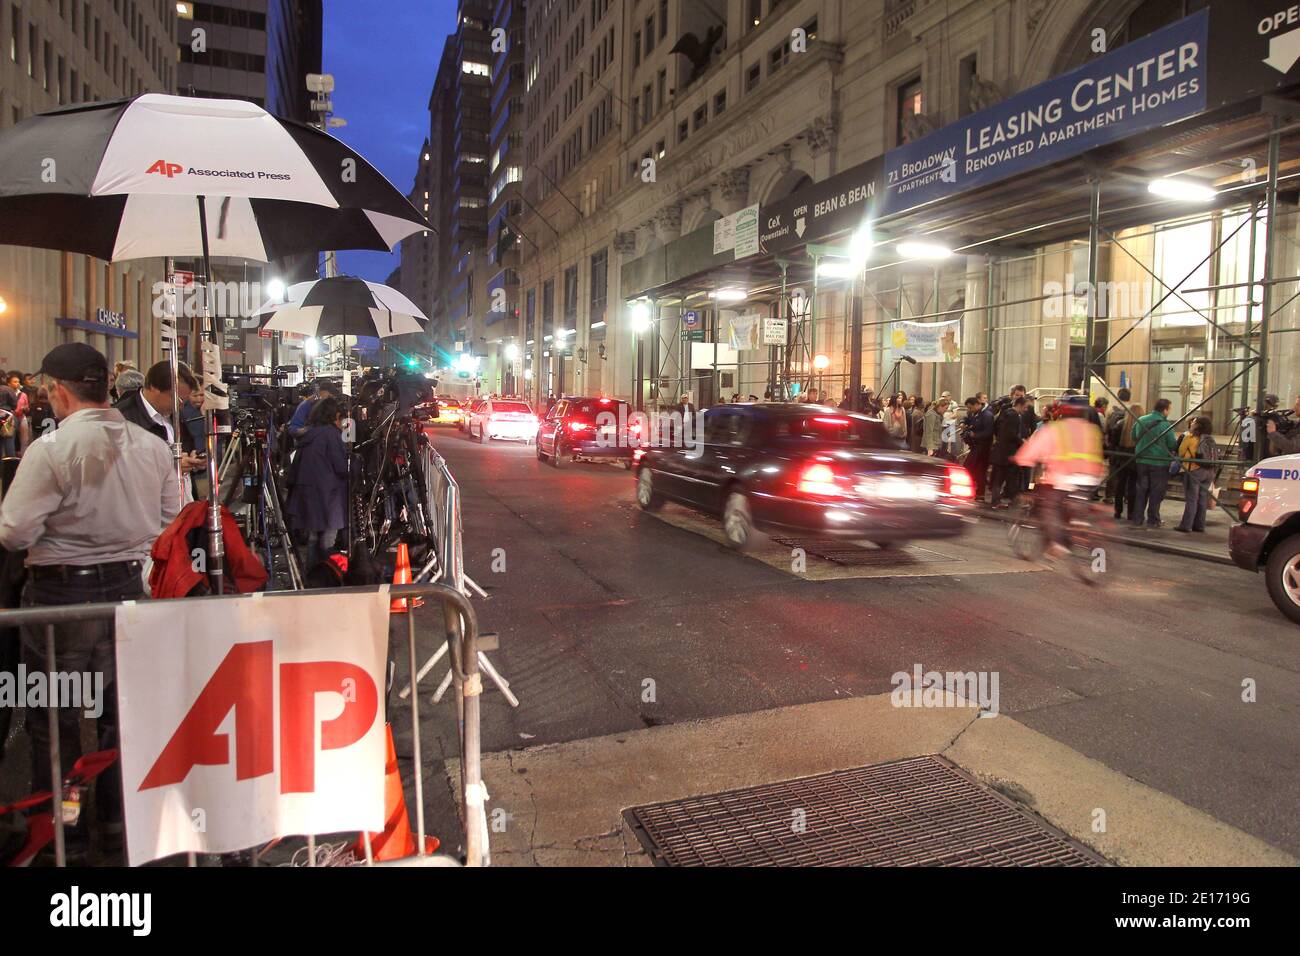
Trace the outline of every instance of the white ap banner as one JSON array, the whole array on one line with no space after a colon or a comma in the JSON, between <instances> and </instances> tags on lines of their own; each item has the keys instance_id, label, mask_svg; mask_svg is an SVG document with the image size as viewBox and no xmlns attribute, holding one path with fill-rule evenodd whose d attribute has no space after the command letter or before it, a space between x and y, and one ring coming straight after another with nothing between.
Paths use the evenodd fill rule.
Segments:
<instances>
[{"instance_id":1,"label":"white ap banner","mask_svg":"<svg viewBox=\"0 0 1300 956\"><path fill-rule=\"evenodd\" d=\"M383 829L386 744L382 706L390 603L386 593L348 595L314 592L310 596L230 597L219 600L138 602L117 609L116 648L125 813L130 866L182 852L223 853L293 835Z\"/></svg>"}]
</instances>

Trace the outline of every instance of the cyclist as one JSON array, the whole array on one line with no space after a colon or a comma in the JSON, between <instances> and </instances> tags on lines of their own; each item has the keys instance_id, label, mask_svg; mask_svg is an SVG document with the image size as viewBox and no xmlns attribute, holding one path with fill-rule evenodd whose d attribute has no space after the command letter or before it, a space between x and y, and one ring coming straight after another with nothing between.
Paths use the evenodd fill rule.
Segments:
<instances>
[{"instance_id":1,"label":"cyclist","mask_svg":"<svg viewBox=\"0 0 1300 956\"><path fill-rule=\"evenodd\" d=\"M1066 519L1065 508L1067 499L1072 493L1094 489L1103 479L1104 467L1100 431L1090 419L1090 406L1086 395L1066 395L1052 407L1051 419L1033 433L1012 459L1016 464L1029 468L1042 464L1043 472L1034 489L1044 525L1044 532L1052 553L1059 556L1069 552L1065 531Z\"/></svg>"}]
</instances>

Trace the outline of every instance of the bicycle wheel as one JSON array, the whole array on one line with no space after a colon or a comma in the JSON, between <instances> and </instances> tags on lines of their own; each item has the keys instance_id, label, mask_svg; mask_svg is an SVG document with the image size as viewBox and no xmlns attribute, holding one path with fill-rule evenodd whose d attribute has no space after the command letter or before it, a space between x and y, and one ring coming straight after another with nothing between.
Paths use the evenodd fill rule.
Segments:
<instances>
[{"instance_id":1,"label":"bicycle wheel","mask_svg":"<svg viewBox=\"0 0 1300 956\"><path fill-rule=\"evenodd\" d=\"M1008 527L1007 538L1012 552L1017 558L1027 561L1036 561L1042 558L1046 545L1041 529L1033 518L1031 506L1027 504L1019 504L1019 517Z\"/></svg>"}]
</instances>

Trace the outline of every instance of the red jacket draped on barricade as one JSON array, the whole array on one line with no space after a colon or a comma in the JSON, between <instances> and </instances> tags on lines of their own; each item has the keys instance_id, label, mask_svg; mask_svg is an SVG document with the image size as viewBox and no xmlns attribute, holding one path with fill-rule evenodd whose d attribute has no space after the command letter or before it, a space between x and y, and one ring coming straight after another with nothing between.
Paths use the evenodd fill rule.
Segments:
<instances>
[{"instance_id":1,"label":"red jacket draped on barricade","mask_svg":"<svg viewBox=\"0 0 1300 956\"><path fill-rule=\"evenodd\" d=\"M157 539L152 548L153 564L149 581L152 598L159 599L187 597L195 593L209 593L207 575L195 570L192 552L195 547L207 551L207 519L209 502L196 501L187 505ZM263 589L268 579L268 574L258 556L248 547L232 514L222 506L222 523L225 549L224 586L227 592L250 593Z\"/></svg>"}]
</instances>

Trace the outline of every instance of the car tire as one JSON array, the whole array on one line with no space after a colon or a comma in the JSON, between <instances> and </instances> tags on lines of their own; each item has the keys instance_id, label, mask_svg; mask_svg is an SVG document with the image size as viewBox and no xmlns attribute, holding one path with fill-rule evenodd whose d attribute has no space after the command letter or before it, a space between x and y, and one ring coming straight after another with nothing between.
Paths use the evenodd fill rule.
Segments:
<instances>
[{"instance_id":1,"label":"car tire","mask_svg":"<svg viewBox=\"0 0 1300 956\"><path fill-rule=\"evenodd\" d=\"M565 459L563 445L557 442L554 447L554 452L551 458L552 466L558 469L563 469L568 462Z\"/></svg>"},{"instance_id":2,"label":"car tire","mask_svg":"<svg viewBox=\"0 0 1300 956\"><path fill-rule=\"evenodd\" d=\"M535 441L536 455L538 462L546 462L548 457L541 449L540 441Z\"/></svg>"},{"instance_id":3,"label":"car tire","mask_svg":"<svg viewBox=\"0 0 1300 956\"><path fill-rule=\"evenodd\" d=\"M1265 568L1265 575L1268 592L1278 610L1296 624L1300 624L1300 535L1294 535L1281 542L1272 550Z\"/></svg>"},{"instance_id":4,"label":"car tire","mask_svg":"<svg viewBox=\"0 0 1300 956\"><path fill-rule=\"evenodd\" d=\"M487 444L489 440L488 434L485 429L481 426L478 438L479 444Z\"/></svg>"},{"instance_id":5,"label":"car tire","mask_svg":"<svg viewBox=\"0 0 1300 956\"><path fill-rule=\"evenodd\" d=\"M753 526L752 514L747 496L741 491L733 490L728 493L724 506L722 520L724 537L728 547L738 551L744 551L752 545L755 533Z\"/></svg>"},{"instance_id":6,"label":"car tire","mask_svg":"<svg viewBox=\"0 0 1300 956\"><path fill-rule=\"evenodd\" d=\"M872 541L878 549L886 551L900 551L906 548L909 542L905 540L884 540L880 541Z\"/></svg>"},{"instance_id":7,"label":"car tire","mask_svg":"<svg viewBox=\"0 0 1300 956\"><path fill-rule=\"evenodd\" d=\"M636 496L638 504L642 510L650 512L658 510L663 506L664 499L655 489L653 480L652 469L644 466L637 475L637 483Z\"/></svg>"}]
</instances>

